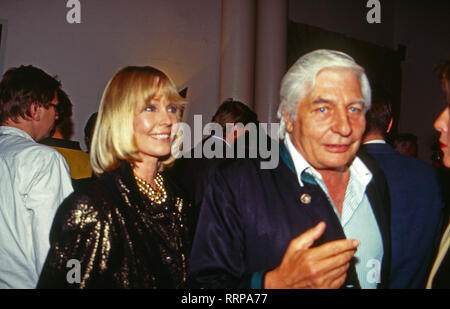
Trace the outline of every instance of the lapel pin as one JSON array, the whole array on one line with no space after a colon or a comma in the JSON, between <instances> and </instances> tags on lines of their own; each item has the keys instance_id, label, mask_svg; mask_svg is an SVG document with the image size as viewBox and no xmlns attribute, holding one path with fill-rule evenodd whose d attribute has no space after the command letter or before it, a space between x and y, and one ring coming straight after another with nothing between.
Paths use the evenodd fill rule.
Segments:
<instances>
[{"instance_id":1,"label":"lapel pin","mask_svg":"<svg viewBox=\"0 0 450 309\"><path fill-rule=\"evenodd\" d=\"M300 198L301 202L304 204L310 204L311 202L311 196L309 194L303 193Z\"/></svg>"}]
</instances>

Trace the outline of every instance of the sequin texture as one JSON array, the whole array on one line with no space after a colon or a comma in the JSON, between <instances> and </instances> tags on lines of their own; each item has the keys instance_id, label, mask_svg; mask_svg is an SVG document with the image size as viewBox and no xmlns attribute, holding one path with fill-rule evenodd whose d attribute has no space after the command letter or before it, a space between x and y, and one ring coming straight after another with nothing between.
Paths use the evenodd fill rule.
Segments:
<instances>
[{"instance_id":1,"label":"sequin texture","mask_svg":"<svg viewBox=\"0 0 450 309\"><path fill-rule=\"evenodd\" d=\"M129 164L123 162L117 170L103 174L88 187L69 196L60 207L55 217L50 236L51 247L38 284L38 288L184 288L186 283L188 255L191 249L192 237L192 226L191 203L189 203L173 181L164 176L164 185L167 191L167 200L159 205L153 203L138 190ZM68 273L71 269L66 266L71 258L80 261L80 283L68 279Z\"/></svg>"}]
</instances>

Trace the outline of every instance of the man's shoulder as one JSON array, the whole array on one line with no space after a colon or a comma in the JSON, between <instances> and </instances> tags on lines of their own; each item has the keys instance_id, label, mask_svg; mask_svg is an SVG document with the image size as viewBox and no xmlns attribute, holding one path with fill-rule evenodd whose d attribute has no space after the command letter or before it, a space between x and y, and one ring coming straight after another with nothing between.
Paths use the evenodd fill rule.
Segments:
<instances>
[{"instance_id":1,"label":"man's shoulder","mask_svg":"<svg viewBox=\"0 0 450 309\"><path fill-rule=\"evenodd\" d=\"M395 173L399 171L403 173L415 175L420 174L436 177L436 172L434 168L429 164L423 160L402 154L396 151L389 146L383 145L379 146L371 145L372 148L366 147L367 152L374 158L385 173ZM370 150L378 146L386 150L382 152L374 152Z\"/></svg>"},{"instance_id":2,"label":"man's shoulder","mask_svg":"<svg viewBox=\"0 0 450 309\"><path fill-rule=\"evenodd\" d=\"M218 177L222 179L231 186L240 186L244 183L269 182L273 179L283 177L287 174L291 173L281 160L276 167L269 169L264 169L261 164L265 160L258 158L241 158L243 159L225 160L217 165L210 173L210 174L213 179Z\"/></svg>"},{"instance_id":3,"label":"man's shoulder","mask_svg":"<svg viewBox=\"0 0 450 309\"><path fill-rule=\"evenodd\" d=\"M105 213L105 207L101 207L106 204L99 202L99 195L104 196L100 191L98 195L93 194L93 190L84 188L84 189L75 191L65 198L59 207L55 216L54 222L58 222L58 224L64 224L70 222L70 224L66 225L65 229L69 230L88 229L92 226L97 224L100 220L100 222L109 215Z\"/></svg>"},{"instance_id":4,"label":"man's shoulder","mask_svg":"<svg viewBox=\"0 0 450 309\"><path fill-rule=\"evenodd\" d=\"M401 160L405 165L413 167L420 172L436 175L436 171L434 167L433 167L428 163L420 159L405 155L401 154L398 154L398 160Z\"/></svg>"},{"instance_id":5,"label":"man's shoulder","mask_svg":"<svg viewBox=\"0 0 450 309\"><path fill-rule=\"evenodd\" d=\"M63 155L55 149L51 147L35 143L36 144L31 144L24 148L18 153L21 159L26 160L34 159L39 160L35 162L40 162L43 164L48 163L46 164L50 164L53 162L64 161Z\"/></svg>"},{"instance_id":6,"label":"man's shoulder","mask_svg":"<svg viewBox=\"0 0 450 309\"><path fill-rule=\"evenodd\" d=\"M380 164L382 167L384 162L381 162L381 160L386 160L385 164L389 164L388 168L384 168L386 173L392 173L401 172L404 176L413 175L423 177L437 177L436 170L431 165L424 161L420 159L398 153L399 152L394 151L393 153L383 159L384 158L380 158Z\"/></svg>"},{"instance_id":7,"label":"man's shoulder","mask_svg":"<svg viewBox=\"0 0 450 309\"><path fill-rule=\"evenodd\" d=\"M370 153L368 152L363 148L357 152L357 158L361 160L374 176L376 176L380 174L384 174L382 169L379 164L378 160Z\"/></svg>"},{"instance_id":8,"label":"man's shoulder","mask_svg":"<svg viewBox=\"0 0 450 309\"><path fill-rule=\"evenodd\" d=\"M409 156L401 154L393 150L392 153L373 155L374 158L382 170L390 186L397 188L402 188L402 190L406 190L415 196L422 194L434 194L440 190L439 180L437 170L425 161Z\"/></svg>"},{"instance_id":9,"label":"man's shoulder","mask_svg":"<svg viewBox=\"0 0 450 309\"><path fill-rule=\"evenodd\" d=\"M261 169L261 163L263 160L259 158L240 158L242 159L237 159L223 160L217 163L216 169L222 173L232 176L245 175L249 173L259 173L268 170Z\"/></svg>"},{"instance_id":10,"label":"man's shoulder","mask_svg":"<svg viewBox=\"0 0 450 309\"><path fill-rule=\"evenodd\" d=\"M55 180L64 181L64 187L68 187L70 183L70 176L67 164L61 154L54 149L46 146L31 142L21 147L13 147L10 149L3 149L0 154L2 160L4 165L8 170L12 178L18 180L25 185L32 183L40 182L43 179L47 179L55 177ZM47 175L46 177L42 178L43 175Z\"/></svg>"},{"instance_id":11,"label":"man's shoulder","mask_svg":"<svg viewBox=\"0 0 450 309\"><path fill-rule=\"evenodd\" d=\"M114 185L110 180L103 176L101 176L91 180L88 184L73 192L67 197L61 206L64 212L68 215L81 209L84 209L84 212L88 213L105 214L108 210L111 211L113 207L108 207L117 203L117 195L113 193L115 190Z\"/></svg>"},{"instance_id":12,"label":"man's shoulder","mask_svg":"<svg viewBox=\"0 0 450 309\"><path fill-rule=\"evenodd\" d=\"M13 145L5 145L1 151L0 156L7 160L7 161L12 160L16 162L28 161L32 161L36 163L44 163L53 160L59 160L63 159L62 155L59 152L52 148L35 142L33 141L25 140Z\"/></svg>"},{"instance_id":13,"label":"man's shoulder","mask_svg":"<svg viewBox=\"0 0 450 309\"><path fill-rule=\"evenodd\" d=\"M401 168L400 177L401 174L406 183L411 185L414 184L418 191L423 192L439 192L440 195L441 186L437 170L432 166L423 160L404 155L399 155L402 157L396 162L399 166L399 171Z\"/></svg>"}]
</instances>

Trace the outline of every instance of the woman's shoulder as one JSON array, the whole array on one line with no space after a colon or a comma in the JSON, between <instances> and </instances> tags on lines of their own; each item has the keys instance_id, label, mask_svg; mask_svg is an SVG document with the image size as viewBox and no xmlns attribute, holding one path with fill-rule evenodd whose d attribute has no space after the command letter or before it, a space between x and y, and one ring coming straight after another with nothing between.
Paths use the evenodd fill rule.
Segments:
<instances>
[{"instance_id":1,"label":"woman's shoulder","mask_svg":"<svg viewBox=\"0 0 450 309\"><path fill-rule=\"evenodd\" d=\"M117 177L116 173L112 172L107 172L98 176L94 176L83 186L73 192L73 197L81 200L85 199L93 201L97 200L101 200L106 198L110 198L114 189L117 185Z\"/></svg>"},{"instance_id":2,"label":"woman's shoulder","mask_svg":"<svg viewBox=\"0 0 450 309\"><path fill-rule=\"evenodd\" d=\"M165 185L169 187L170 191L175 195L182 198L186 198L188 196L187 193L184 188L180 182L181 181L185 181L187 180L182 180L174 176L172 173L168 172L168 170L164 170L164 171L160 173L164 180Z\"/></svg>"},{"instance_id":3,"label":"woman's shoulder","mask_svg":"<svg viewBox=\"0 0 450 309\"><path fill-rule=\"evenodd\" d=\"M93 179L87 184L80 189L76 190L65 199L58 209L55 219L61 222L72 222L73 228L80 224L82 228L86 224L94 224L108 217L113 208L111 206L115 199L114 183L107 175L103 175Z\"/></svg>"}]
</instances>

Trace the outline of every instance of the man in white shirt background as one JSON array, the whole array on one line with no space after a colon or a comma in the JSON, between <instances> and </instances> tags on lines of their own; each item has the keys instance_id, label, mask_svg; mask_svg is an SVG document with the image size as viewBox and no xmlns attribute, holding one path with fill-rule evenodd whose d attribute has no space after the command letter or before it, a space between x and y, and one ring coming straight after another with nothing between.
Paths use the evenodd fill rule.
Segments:
<instances>
[{"instance_id":1,"label":"man in white shirt background","mask_svg":"<svg viewBox=\"0 0 450 309\"><path fill-rule=\"evenodd\" d=\"M4 75L0 83L0 250L0 288L34 288L38 282L39 276L49 248L49 233L55 213L61 202L73 191L68 166L62 156L56 150L35 142L49 136L59 112L56 92L61 86L60 82L43 71L32 66L23 66L9 69Z\"/></svg>"}]
</instances>

